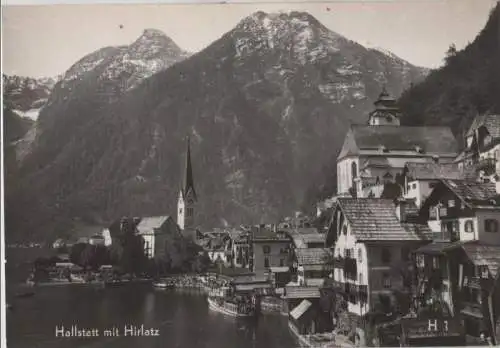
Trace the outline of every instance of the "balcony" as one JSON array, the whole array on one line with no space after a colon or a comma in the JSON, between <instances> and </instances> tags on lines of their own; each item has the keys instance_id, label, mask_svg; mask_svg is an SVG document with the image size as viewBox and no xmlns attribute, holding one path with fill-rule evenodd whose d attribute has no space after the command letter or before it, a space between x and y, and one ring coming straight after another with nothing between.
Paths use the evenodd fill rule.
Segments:
<instances>
[{"instance_id":1,"label":"balcony","mask_svg":"<svg viewBox=\"0 0 500 348\"><path fill-rule=\"evenodd\" d=\"M464 279L463 286L466 287L480 290L481 289L487 289L491 286L493 281L491 278L487 277L477 277L465 276Z\"/></svg>"},{"instance_id":2,"label":"balcony","mask_svg":"<svg viewBox=\"0 0 500 348\"><path fill-rule=\"evenodd\" d=\"M345 284L339 281L335 280L333 280L332 284L332 288L338 291L343 292L345 291Z\"/></svg>"}]
</instances>

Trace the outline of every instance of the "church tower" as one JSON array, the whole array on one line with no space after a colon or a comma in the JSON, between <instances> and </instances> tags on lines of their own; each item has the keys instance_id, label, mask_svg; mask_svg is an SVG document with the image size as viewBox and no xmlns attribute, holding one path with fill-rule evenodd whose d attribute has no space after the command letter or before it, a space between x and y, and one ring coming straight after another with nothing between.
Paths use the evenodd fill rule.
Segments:
<instances>
[{"instance_id":1,"label":"church tower","mask_svg":"<svg viewBox=\"0 0 500 348\"><path fill-rule=\"evenodd\" d=\"M370 126L382 126L380 125L388 126L386 125L399 126L400 124L400 120L401 114L397 106L396 101L392 96L391 98L384 85L384 87L378 98L374 103L376 109L370 113L368 122Z\"/></svg>"},{"instance_id":2,"label":"church tower","mask_svg":"<svg viewBox=\"0 0 500 348\"><path fill-rule=\"evenodd\" d=\"M177 223L182 230L190 230L194 228L194 208L197 201L197 195L194 186L190 150L190 143L188 137L187 142L186 160L183 177L183 180L178 199L177 216Z\"/></svg>"}]
</instances>

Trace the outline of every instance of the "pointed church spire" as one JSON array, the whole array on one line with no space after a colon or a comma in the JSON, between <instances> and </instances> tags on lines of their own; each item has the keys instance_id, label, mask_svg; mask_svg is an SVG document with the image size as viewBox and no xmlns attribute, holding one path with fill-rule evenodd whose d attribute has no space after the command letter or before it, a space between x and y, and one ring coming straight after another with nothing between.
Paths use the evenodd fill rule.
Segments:
<instances>
[{"instance_id":1,"label":"pointed church spire","mask_svg":"<svg viewBox=\"0 0 500 348\"><path fill-rule=\"evenodd\" d=\"M181 188L183 196L185 197L187 193L191 190L192 191L193 199L196 200L196 192L194 186L194 182L193 177L191 160L190 147L190 140L188 135L187 140L187 145L186 158L184 175L182 188Z\"/></svg>"}]
</instances>

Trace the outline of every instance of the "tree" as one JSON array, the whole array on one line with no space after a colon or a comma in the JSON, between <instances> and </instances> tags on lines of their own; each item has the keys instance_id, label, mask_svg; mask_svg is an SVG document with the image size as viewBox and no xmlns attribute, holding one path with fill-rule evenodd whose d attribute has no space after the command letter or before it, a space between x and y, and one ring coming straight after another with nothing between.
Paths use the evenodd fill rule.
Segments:
<instances>
[{"instance_id":1,"label":"tree","mask_svg":"<svg viewBox=\"0 0 500 348\"><path fill-rule=\"evenodd\" d=\"M456 55L457 54L457 50L455 45L453 42L449 47L447 51L446 52L445 58L445 62L448 63L450 59Z\"/></svg>"},{"instance_id":2,"label":"tree","mask_svg":"<svg viewBox=\"0 0 500 348\"><path fill-rule=\"evenodd\" d=\"M80 255L80 260L79 265L81 265L86 270L90 268L94 268L95 259L96 255L96 250L95 246L88 244L87 244L85 248L83 250Z\"/></svg>"},{"instance_id":3,"label":"tree","mask_svg":"<svg viewBox=\"0 0 500 348\"><path fill-rule=\"evenodd\" d=\"M87 244L85 243L78 243L74 245L73 245L70 251L70 253L69 258L72 263L79 265L81 265L81 255L83 251L87 246Z\"/></svg>"}]
</instances>

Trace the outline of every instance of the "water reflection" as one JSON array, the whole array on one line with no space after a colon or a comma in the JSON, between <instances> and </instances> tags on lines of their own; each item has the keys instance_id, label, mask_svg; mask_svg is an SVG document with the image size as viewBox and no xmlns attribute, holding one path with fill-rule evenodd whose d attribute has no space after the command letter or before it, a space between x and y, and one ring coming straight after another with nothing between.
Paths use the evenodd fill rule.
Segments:
<instances>
[{"instance_id":1,"label":"water reflection","mask_svg":"<svg viewBox=\"0 0 500 348\"><path fill-rule=\"evenodd\" d=\"M66 347L95 348L105 347L116 348L140 347L185 348L290 348L296 345L288 330L286 318L278 315L263 316L256 322L228 317L209 310L205 297L196 293L177 293L173 291L155 291L146 287L128 287L100 290L82 286L39 288L34 298L16 301L15 305L16 309L7 313L7 336L9 347L24 348ZM95 328L102 330L116 326L122 330L125 324L139 326L158 328L161 337L106 337L79 339L71 338L65 339L55 338L55 326L59 325Z\"/></svg>"}]
</instances>

